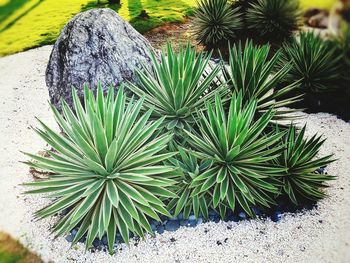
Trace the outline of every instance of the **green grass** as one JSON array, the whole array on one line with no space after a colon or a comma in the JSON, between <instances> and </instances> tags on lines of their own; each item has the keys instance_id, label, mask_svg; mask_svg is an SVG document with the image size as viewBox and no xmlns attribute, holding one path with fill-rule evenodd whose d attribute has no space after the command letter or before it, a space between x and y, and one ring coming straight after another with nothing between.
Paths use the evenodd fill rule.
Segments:
<instances>
[{"instance_id":1,"label":"green grass","mask_svg":"<svg viewBox=\"0 0 350 263\"><path fill-rule=\"evenodd\" d=\"M38 256L32 253L25 248L17 241L12 238L8 235L2 232L0 232L0 262L3 263L41 263L42 261Z\"/></svg>"},{"instance_id":2,"label":"green grass","mask_svg":"<svg viewBox=\"0 0 350 263\"><path fill-rule=\"evenodd\" d=\"M48 44L54 43L62 28L75 14L96 7L97 0L0 0L0 56L6 55L26 50L31 48ZM166 22L178 22L183 21L184 17L193 13L196 4L196 0L122 0L121 6L115 5L109 7L117 11L121 16L132 24L141 33L145 32ZM335 0L301 0L301 4L304 9L316 6L329 9ZM139 17L141 10L146 10L150 18L148 19L143 19ZM99 7L108 7L107 0L101 0L102 4Z\"/></svg>"},{"instance_id":3,"label":"green grass","mask_svg":"<svg viewBox=\"0 0 350 263\"><path fill-rule=\"evenodd\" d=\"M301 4L301 7L305 10L309 8L311 8L315 7L329 10L336 1L337 0L300 0Z\"/></svg>"},{"instance_id":4,"label":"green grass","mask_svg":"<svg viewBox=\"0 0 350 263\"><path fill-rule=\"evenodd\" d=\"M42 45L53 43L59 34L63 26L76 14L82 11L97 7L96 1L86 0L0 0L0 56L18 52ZM192 13L196 2L195 0L122 0L121 6L115 5L109 7L115 10L125 19L131 22L134 27L141 32L147 31L166 22L178 22L183 21L184 17ZM139 18L140 10L146 10L150 18L146 19ZM103 3L98 7L108 7L107 1L100 1Z\"/></svg>"}]
</instances>

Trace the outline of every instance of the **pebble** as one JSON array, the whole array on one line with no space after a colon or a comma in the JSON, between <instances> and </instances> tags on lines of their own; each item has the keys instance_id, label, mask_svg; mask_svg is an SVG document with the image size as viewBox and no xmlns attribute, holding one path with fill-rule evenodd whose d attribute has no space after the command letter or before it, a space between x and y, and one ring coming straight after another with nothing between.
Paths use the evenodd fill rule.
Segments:
<instances>
[{"instance_id":1,"label":"pebble","mask_svg":"<svg viewBox=\"0 0 350 263\"><path fill-rule=\"evenodd\" d=\"M170 231L176 231L180 226L179 222L178 220L174 221L176 220L171 220L170 222L169 220L165 226L165 230Z\"/></svg>"}]
</instances>

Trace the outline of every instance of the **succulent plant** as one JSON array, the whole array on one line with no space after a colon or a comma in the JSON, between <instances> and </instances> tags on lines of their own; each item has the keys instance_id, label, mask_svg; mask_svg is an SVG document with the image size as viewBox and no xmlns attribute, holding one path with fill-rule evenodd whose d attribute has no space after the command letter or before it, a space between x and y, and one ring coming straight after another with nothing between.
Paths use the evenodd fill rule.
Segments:
<instances>
[{"instance_id":1,"label":"succulent plant","mask_svg":"<svg viewBox=\"0 0 350 263\"><path fill-rule=\"evenodd\" d=\"M278 52L269 60L270 45L264 45L260 47L254 46L252 41L247 41L243 48L241 42L229 49L229 69L222 64L223 76L223 83L227 84L233 93L238 92L242 92L242 99L244 104L248 103L252 100L256 100L257 104L257 112L259 116L273 107L276 111L273 119L288 119L296 116L286 115L297 110L282 108L292 104L300 100L302 96L296 95L288 97L295 89L299 87L299 83L297 82L282 86L282 84L291 67L290 63L285 63L274 73L276 66L280 58L280 53Z\"/></svg>"},{"instance_id":2,"label":"succulent plant","mask_svg":"<svg viewBox=\"0 0 350 263\"><path fill-rule=\"evenodd\" d=\"M207 220L208 218L208 209L210 206L212 199L210 195L206 194L199 194L191 197L192 190L190 186L194 179L200 174L206 171L211 165L211 161L200 161L192 154L179 147L179 153L178 155L168 159L168 161L172 166L179 167L183 171L177 181L178 182L174 190L178 197L171 199L167 206L167 210L170 211L174 210L174 216L176 216L182 211L186 220L192 211L198 219L200 211Z\"/></svg>"},{"instance_id":3,"label":"succulent plant","mask_svg":"<svg viewBox=\"0 0 350 263\"><path fill-rule=\"evenodd\" d=\"M62 217L54 227L53 231L58 235L66 234L79 225L79 229L73 241L73 245L83 236L87 234L86 247L90 247L95 238L100 238L107 233L109 250L112 252L117 230L124 240L128 243L130 231L142 237L145 231L153 233L147 218L159 219L159 214L170 216L163 203L162 199L177 196L167 189L175 183L173 177L178 175L178 171L175 167L160 164L164 160L172 157L175 153L161 153L171 139L171 135L165 134L154 138L154 134L165 118L152 122L148 122L152 110L147 111L144 115L140 115L143 100L126 102L126 98L121 87L115 99L112 87L105 97L99 85L96 99L90 90L85 87L84 109L76 93L73 89L74 113L64 101L62 101L62 115L52 106L56 120L64 134L56 132L40 121L42 128L34 130L54 149L48 152L50 157L43 157L31 154L26 154L35 161L25 162L30 166L53 173L48 179L29 183L34 189L26 192L28 194L44 193L55 200L34 214L40 218L51 216L67 208L69 213Z\"/></svg>"},{"instance_id":4,"label":"succulent plant","mask_svg":"<svg viewBox=\"0 0 350 263\"><path fill-rule=\"evenodd\" d=\"M328 91L337 88L337 82L341 76L342 56L337 51L337 47L332 43L323 39L319 36L312 32L300 33L300 38L295 38L289 43L283 44L282 53L278 68L284 67L286 63L292 63L292 67L285 79L285 81L291 83L295 81L301 81L301 88L300 92L309 93Z\"/></svg>"},{"instance_id":5,"label":"succulent plant","mask_svg":"<svg viewBox=\"0 0 350 263\"><path fill-rule=\"evenodd\" d=\"M251 100L247 105L243 105L243 93L233 94L228 115L226 115L221 99L217 96L214 107L208 102L206 113L200 112L199 132L186 132L190 139L189 144L194 150L194 154L201 160L211 161L212 165L193 179L191 196L206 193L211 194L214 209L222 202L234 211L237 203L251 216L255 216L251 207L257 205L268 207L275 202L271 195L279 192L274 177L285 170L268 163L278 157L284 146L278 143L284 133L264 134L264 130L272 118L274 113L271 109L263 114L258 120L254 121L254 116L257 105L256 100Z\"/></svg>"},{"instance_id":6,"label":"succulent plant","mask_svg":"<svg viewBox=\"0 0 350 263\"><path fill-rule=\"evenodd\" d=\"M199 43L209 47L216 47L222 43L226 44L228 40L232 40L233 38L237 37L237 31L243 27L241 14L239 8L235 8L226 0L200 0L198 3L198 8L195 14L194 25L194 32L197 37Z\"/></svg>"},{"instance_id":7,"label":"succulent plant","mask_svg":"<svg viewBox=\"0 0 350 263\"><path fill-rule=\"evenodd\" d=\"M170 44L167 45L167 55L163 52L160 57L160 62L153 52L151 56L154 73L146 69L137 71L139 78L139 84L128 83L128 87L132 92L140 97L144 97L143 109L153 109L151 117L155 119L163 117L165 118L163 125L175 134L175 140L182 141L187 138L181 134L184 129L191 130L195 122L197 110L202 109L205 105L205 101L209 100L213 100L216 92L223 94L228 92L223 86L209 92L210 87L220 69L218 65L208 74L203 79L203 75L206 70L211 55L204 57L203 53L196 54L196 50L191 48L188 43L186 49L180 48L179 54L174 52Z\"/></svg>"},{"instance_id":8,"label":"succulent plant","mask_svg":"<svg viewBox=\"0 0 350 263\"><path fill-rule=\"evenodd\" d=\"M291 201L296 204L305 203L305 200L309 200L316 201L325 197L326 195L322 189L328 186L324 183L335 178L330 175L317 172L318 169L334 161L331 154L320 158L315 158L318 156L320 148L323 144L325 140L319 136L315 135L309 139L304 139L305 135L306 125L301 129L299 134L294 126L290 126L287 133L282 140L286 147L284 151L274 162L278 167L282 166L286 168L281 178L283 187L283 193L287 194Z\"/></svg>"},{"instance_id":9,"label":"succulent plant","mask_svg":"<svg viewBox=\"0 0 350 263\"><path fill-rule=\"evenodd\" d=\"M298 29L299 25L299 2L294 0L258 0L252 2L247 10L246 19L247 27L254 31L254 37L261 37L266 40L270 42L279 42L284 40L292 36L293 31Z\"/></svg>"}]
</instances>

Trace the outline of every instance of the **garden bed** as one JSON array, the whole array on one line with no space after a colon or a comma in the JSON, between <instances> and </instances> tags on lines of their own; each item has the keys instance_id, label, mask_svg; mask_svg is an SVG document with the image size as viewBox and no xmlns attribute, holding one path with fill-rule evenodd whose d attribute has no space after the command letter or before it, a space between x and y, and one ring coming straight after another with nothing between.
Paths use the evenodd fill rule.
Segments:
<instances>
[{"instance_id":1,"label":"garden bed","mask_svg":"<svg viewBox=\"0 0 350 263\"><path fill-rule=\"evenodd\" d=\"M194 228L182 227L174 232L166 231L153 237L147 236L145 241L133 239L130 248L121 243L113 257L102 251L86 252L83 244L79 243L71 248L65 237L54 238L50 233L52 225L57 221L58 217L37 221L32 219L32 213L47 204L49 200L38 196L24 196L20 194L25 190L17 184L33 180L26 167L18 162L26 158L18 152L18 148L30 152L37 152L46 146L28 127L36 124L34 116L38 116L52 127L54 121L45 98L48 98L47 89L44 82L44 74L51 47L48 46L0 59L0 72L3 77L0 81L1 89L0 105L3 105L1 133L1 166L5 167L1 183L2 193L0 205L0 228L11 234L47 261L52 260L59 262L83 261L104 262L114 261L125 262L153 262L155 258L160 262L204 262L232 262L232 260L248 262L345 262L349 257L350 221L350 190L350 178L346 176L350 168L349 151L350 125L330 114L303 114L299 124L308 123L307 134L311 135L317 132L328 138L321 150L321 155L334 153L338 161L329 165L326 170L339 178L330 182L331 187L327 191L329 197L319 202L317 208L293 214L288 213L282 214L280 222L273 222L270 218L223 222L210 222L200 224ZM24 66L18 69L18 63Z\"/></svg>"}]
</instances>

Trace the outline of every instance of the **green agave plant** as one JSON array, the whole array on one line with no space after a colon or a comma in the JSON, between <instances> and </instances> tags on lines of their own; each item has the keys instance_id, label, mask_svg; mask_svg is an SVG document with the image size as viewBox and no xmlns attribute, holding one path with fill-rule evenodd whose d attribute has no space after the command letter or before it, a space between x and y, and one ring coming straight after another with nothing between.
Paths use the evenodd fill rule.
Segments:
<instances>
[{"instance_id":1,"label":"green agave plant","mask_svg":"<svg viewBox=\"0 0 350 263\"><path fill-rule=\"evenodd\" d=\"M250 206L259 205L268 207L275 202L270 194L277 194L279 190L275 183L279 183L273 178L285 170L282 168L277 167L269 163L274 159L278 157L283 149L284 145L279 144L277 145L284 133L266 134L263 132L269 122L273 117L274 112L270 110L263 114L258 120L254 121L254 114L258 103L252 99L245 107L243 104L243 95L241 91L237 94L233 94L228 115L225 113L221 99L217 95L214 107L208 102L206 113L202 112L199 127L199 132L186 132L190 138L189 142L194 150L194 154L201 160L208 160L212 162L211 167L193 179L191 197L203 193L209 193L212 197L214 209L222 202L234 211L237 202L251 217L255 216Z\"/></svg>"},{"instance_id":2,"label":"green agave plant","mask_svg":"<svg viewBox=\"0 0 350 263\"><path fill-rule=\"evenodd\" d=\"M278 68L284 67L285 63L292 63L292 67L285 79L288 82L301 81L301 92L308 93L327 91L337 87L337 82L341 76L341 62L342 56L337 51L336 45L324 40L319 36L311 32L307 33L301 33L299 39L295 38L291 42L283 45L281 58L279 62Z\"/></svg>"},{"instance_id":3,"label":"green agave plant","mask_svg":"<svg viewBox=\"0 0 350 263\"><path fill-rule=\"evenodd\" d=\"M281 178L283 185L283 192L288 195L288 196L293 203L298 204L302 203L305 199L315 201L323 198L327 195L321 190L327 186L324 182L334 179L334 177L327 174L321 174L314 171L334 161L330 155L320 158L314 158L318 155L320 147L323 145L324 141L320 136L315 135L309 139L304 138L306 126L305 125L297 135L295 126L290 126L287 133L282 140L286 147L284 151L274 162L278 167L282 166L286 168L286 169Z\"/></svg>"},{"instance_id":4,"label":"green agave plant","mask_svg":"<svg viewBox=\"0 0 350 263\"><path fill-rule=\"evenodd\" d=\"M254 37L258 36L263 38L269 41L282 41L291 36L294 30L297 30L299 26L299 1L293 0L258 0L252 2L247 10L246 19L247 27L254 31Z\"/></svg>"},{"instance_id":5,"label":"green agave plant","mask_svg":"<svg viewBox=\"0 0 350 263\"><path fill-rule=\"evenodd\" d=\"M257 100L257 112L259 116L273 107L276 111L273 119L288 119L296 117L288 114L297 111L295 110L282 108L301 100L302 95L286 97L298 87L299 83L295 82L281 87L282 84L291 67L290 63L285 63L278 71L274 72L276 66L280 58L280 53L278 52L270 59L268 58L270 50L270 45L264 45L260 47L254 46L252 41L247 41L243 48L241 42L229 49L229 69L222 64L223 77L224 81L230 88L233 93L238 92L242 92L242 99L244 104L248 103L252 100Z\"/></svg>"},{"instance_id":6,"label":"green agave plant","mask_svg":"<svg viewBox=\"0 0 350 263\"><path fill-rule=\"evenodd\" d=\"M198 3L198 8L195 14L194 25L194 32L196 36L199 43L209 47L215 47L222 43L226 44L227 41L237 37L237 31L241 29L243 25L241 15L239 8L233 8L231 4L226 0L200 0Z\"/></svg>"},{"instance_id":7,"label":"green agave plant","mask_svg":"<svg viewBox=\"0 0 350 263\"><path fill-rule=\"evenodd\" d=\"M54 150L48 152L48 158L30 154L26 154L36 161L26 162L29 166L41 169L52 173L47 180L33 182L25 184L36 188L25 193L29 194L46 193L50 197L55 198L51 204L35 213L36 217L45 218L65 209L70 210L54 227L53 231L58 235L67 233L78 225L79 229L72 243L75 244L83 235L87 233L86 245L88 249L96 237L100 238L107 233L109 250L112 252L117 230L127 244L130 230L143 238L144 231L152 233L148 217L159 220L158 214L169 216L162 199L177 196L167 189L175 183L174 176L178 176L178 171L172 166L159 164L164 160L172 157L175 153L161 153L171 139L171 135L165 134L157 138L152 137L165 118L152 122L148 122L152 110L147 111L144 115L140 115L140 111L143 101L131 101L126 105L126 98L121 87L115 99L113 88L110 89L106 97L99 85L96 99L90 90L85 87L84 109L77 95L77 91L73 90L73 97L75 114L63 100L62 104L63 116L52 106L56 120L64 134L57 133L40 121L42 129L34 129Z\"/></svg>"},{"instance_id":8,"label":"green agave plant","mask_svg":"<svg viewBox=\"0 0 350 263\"><path fill-rule=\"evenodd\" d=\"M200 162L193 154L187 152L183 149L179 147L179 155L176 156L169 159L168 162L173 166L179 167L183 172L179 178L174 190L178 197L171 199L167 206L168 211L174 210L174 216L176 216L183 211L184 217L186 220L192 211L197 218L199 217L199 212L201 212L204 217L208 220L208 209L210 205L212 199L207 193L191 196L192 189L191 188L191 184L196 177L210 168L211 162L210 160Z\"/></svg>"},{"instance_id":9,"label":"green agave plant","mask_svg":"<svg viewBox=\"0 0 350 263\"><path fill-rule=\"evenodd\" d=\"M197 56L195 49L192 49L188 43L186 49L180 48L179 54L174 52L170 44L167 45L167 54L162 53L159 62L153 52L152 54L152 64L154 72L146 70L138 70L139 82L138 86L128 82L128 87L132 92L140 97L144 97L143 109L153 109L151 117L155 119L165 117L163 124L167 129L172 131L176 135L175 140L182 140L182 129L191 130L195 122L197 109L202 109L205 105L205 101L213 99L216 92L223 94L227 93L223 86L211 91L207 92L214 80L220 69L218 65L209 73L203 77L211 55L205 57L201 51Z\"/></svg>"}]
</instances>

